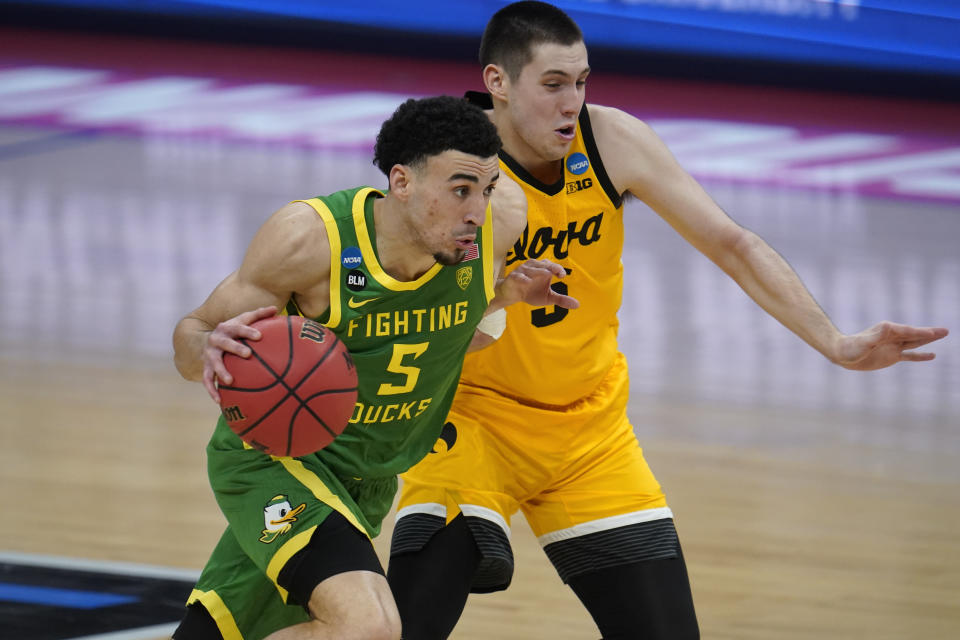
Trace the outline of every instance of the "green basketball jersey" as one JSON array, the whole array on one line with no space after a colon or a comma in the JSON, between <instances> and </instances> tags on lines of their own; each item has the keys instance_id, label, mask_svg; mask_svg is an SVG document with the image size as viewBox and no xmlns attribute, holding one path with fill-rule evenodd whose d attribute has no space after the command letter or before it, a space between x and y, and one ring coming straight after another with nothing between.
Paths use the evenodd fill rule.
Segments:
<instances>
[{"instance_id":1,"label":"green basketball jersey","mask_svg":"<svg viewBox=\"0 0 960 640\"><path fill-rule=\"evenodd\" d=\"M398 281L385 272L378 262L372 203L384 194L365 186L303 201L315 208L327 230L331 252L329 309L316 320L327 326L346 344L358 370L358 399L348 427L329 446L313 455L339 475L366 479L391 476L404 472L430 451L438 438L456 390L464 355L494 291L494 266L490 209L475 244L457 266L435 265L415 281ZM296 312L295 305L288 305L288 311Z\"/></svg>"}]
</instances>

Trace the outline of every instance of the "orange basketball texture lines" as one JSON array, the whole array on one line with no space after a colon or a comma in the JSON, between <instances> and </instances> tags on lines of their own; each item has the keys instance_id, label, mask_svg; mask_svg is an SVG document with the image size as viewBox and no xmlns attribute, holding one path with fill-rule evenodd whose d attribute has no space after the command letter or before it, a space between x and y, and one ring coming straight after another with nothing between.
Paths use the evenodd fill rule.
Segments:
<instances>
[{"instance_id":1,"label":"orange basketball texture lines","mask_svg":"<svg viewBox=\"0 0 960 640\"><path fill-rule=\"evenodd\" d=\"M319 323L297 316L274 316L252 324L261 332L261 340L243 340L253 353L248 359L225 353L224 364L234 379L232 385L220 385L221 410L229 427L248 444L271 455L296 457L312 453L326 446L345 429L354 409L357 395L357 376L354 364L344 344L328 329Z\"/></svg>"}]
</instances>

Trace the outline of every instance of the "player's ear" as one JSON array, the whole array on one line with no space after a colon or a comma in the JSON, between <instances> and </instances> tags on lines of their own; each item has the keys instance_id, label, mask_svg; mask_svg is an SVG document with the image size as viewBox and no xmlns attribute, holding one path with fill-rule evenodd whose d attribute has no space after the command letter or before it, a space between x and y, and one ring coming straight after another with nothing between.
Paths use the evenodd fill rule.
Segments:
<instances>
[{"instance_id":1,"label":"player's ear","mask_svg":"<svg viewBox=\"0 0 960 640\"><path fill-rule=\"evenodd\" d=\"M482 75L487 91L494 97L502 100L506 100L507 91L509 80L504 70L496 64L488 64L483 70Z\"/></svg>"},{"instance_id":2,"label":"player's ear","mask_svg":"<svg viewBox=\"0 0 960 640\"><path fill-rule=\"evenodd\" d=\"M409 197L411 184L412 172L412 168L406 165L396 164L391 169L389 175L389 188L391 193L401 200L405 200Z\"/></svg>"}]
</instances>

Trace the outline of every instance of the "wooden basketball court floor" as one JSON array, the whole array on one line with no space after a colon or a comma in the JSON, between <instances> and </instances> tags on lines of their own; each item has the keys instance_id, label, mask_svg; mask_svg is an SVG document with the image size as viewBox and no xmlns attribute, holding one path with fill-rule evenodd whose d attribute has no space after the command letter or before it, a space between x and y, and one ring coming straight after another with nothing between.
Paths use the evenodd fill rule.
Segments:
<instances>
[{"instance_id":1,"label":"wooden basketball court floor","mask_svg":"<svg viewBox=\"0 0 960 640\"><path fill-rule=\"evenodd\" d=\"M245 244L264 217L287 201L366 182L383 186L369 159L368 138L352 145L306 145L34 119L5 115L0 122L0 519L0 551L11 553L200 570L224 523L208 488L203 450L218 411L199 386L180 379L171 364L169 341L174 323L240 262ZM628 203L621 338L632 372L631 416L645 453L669 497L687 559L704 639L950 639L960 637L960 347L955 333L934 346L938 359L868 374L834 367L771 319L643 205ZM841 329L854 332L882 319L960 329L960 194L941 187L940 194L880 193L876 184L818 187L726 176L686 151L710 192L735 219L758 232L786 257ZM508 592L471 597L454 639L597 638L598 632L571 592L559 581L519 514L513 521L517 570ZM890 134L912 119L918 129L931 128L921 104L884 103L896 122L884 130L881 116L867 132ZM669 143L672 134L683 162L684 140L663 101L656 110ZM620 77L606 86L607 96L638 96L644 81ZM16 63L54 64L53 53L20 49ZM752 121L779 126L782 112L754 107ZM860 130L853 112L829 129L841 135ZM409 93L458 92L462 86L434 82ZM940 184L957 185L960 167L938 168ZM393 521L375 543L384 561ZM62 67L103 68L61 56ZM960 147L956 129L941 128L942 138ZM619 104L643 117L645 103ZM678 102L678 118L690 117L692 106ZM465 66L463 85L474 82L473 67Z\"/></svg>"}]
</instances>

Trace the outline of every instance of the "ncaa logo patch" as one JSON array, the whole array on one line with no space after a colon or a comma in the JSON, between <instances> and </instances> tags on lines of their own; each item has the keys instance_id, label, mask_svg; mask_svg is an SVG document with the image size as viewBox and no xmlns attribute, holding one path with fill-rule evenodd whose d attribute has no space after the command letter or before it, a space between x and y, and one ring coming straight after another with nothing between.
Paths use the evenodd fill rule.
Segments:
<instances>
[{"instance_id":1,"label":"ncaa logo patch","mask_svg":"<svg viewBox=\"0 0 960 640\"><path fill-rule=\"evenodd\" d=\"M341 261L344 268L349 269L353 269L359 267L362 262L362 254L359 247L348 247L341 252Z\"/></svg>"},{"instance_id":2,"label":"ncaa logo patch","mask_svg":"<svg viewBox=\"0 0 960 640\"><path fill-rule=\"evenodd\" d=\"M568 171L576 176L584 173L589 169L589 159L583 154L578 152L572 154L567 158L566 165Z\"/></svg>"}]
</instances>

